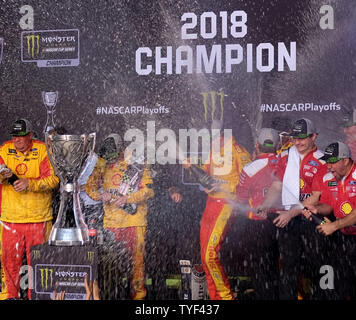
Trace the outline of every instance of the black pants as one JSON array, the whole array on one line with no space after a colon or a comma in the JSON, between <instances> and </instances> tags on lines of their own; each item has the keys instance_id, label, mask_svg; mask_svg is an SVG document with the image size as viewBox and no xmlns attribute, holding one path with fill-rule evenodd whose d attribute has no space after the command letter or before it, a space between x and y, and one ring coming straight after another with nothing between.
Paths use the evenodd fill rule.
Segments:
<instances>
[{"instance_id":1,"label":"black pants","mask_svg":"<svg viewBox=\"0 0 356 320\"><path fill-rule=\"evenodd\" d=\"M301 276L309 279L310 283L307 299L318 300L328 300L337 299L336 291L324 288L320 283L323 273L324 267L333 265L334 261L333 253L335 249L336 237L332 236L326 237L318 232L315 225L301 216L297 216L290 221L285 228L278 229L278 242L281 262L280 267L279 296L281 300L298 300L298 283Z\"/></svg>"},{"instance_id":2,"label":"black pants","mask_svg":"<svg viewBox=\"0 0 356 320\"><path fill-rule=\"evenodd\" d=\"M245 251L245 259L247 262L248 275L250 276L256 299L261 300L273 300L278 299L278 252L276 234L276 228L270 220L248 220L245 225L244 235Z\"/></svg>"},{"instance_id":3,"label":"black pants","mask_svg":"<svg viewBox=\"0 0 356 320\"><path fill-rule=\"evenodd\" d=\"M333 254L334 258L334 262L332 266L334 273L334 290L336 294L340 300L356 300L356 235L346 235L338 231L336 232L337 238L337 242L336 249Z\"/></svg>"}]
</instances>

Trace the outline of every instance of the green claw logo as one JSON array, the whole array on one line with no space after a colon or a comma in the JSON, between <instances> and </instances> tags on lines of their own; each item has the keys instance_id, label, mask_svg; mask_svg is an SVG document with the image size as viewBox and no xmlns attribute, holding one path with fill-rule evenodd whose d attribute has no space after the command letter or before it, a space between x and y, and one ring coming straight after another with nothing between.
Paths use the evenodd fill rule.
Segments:
<instances>
[{"instance_id":1,"label":"green claw logo","mask_svg":"<svg viewBox=\"0 0 356 320\"><path fill-rule=\"evenodd\" d=\"M209 96L210 94L211 114L211 120L217 119L219 118L215 118L215 113L219 111L218 109L217 111L217 104L221 105L220 106L220 120L223 120L224 107L223 104L224 96L225 96L224 92L211 91L209 92L202 92L200 93L203 97L204 117L205 121L208 121L208 112L209 106L208 99L209 101Z\"/></svg>"}]
</instances>

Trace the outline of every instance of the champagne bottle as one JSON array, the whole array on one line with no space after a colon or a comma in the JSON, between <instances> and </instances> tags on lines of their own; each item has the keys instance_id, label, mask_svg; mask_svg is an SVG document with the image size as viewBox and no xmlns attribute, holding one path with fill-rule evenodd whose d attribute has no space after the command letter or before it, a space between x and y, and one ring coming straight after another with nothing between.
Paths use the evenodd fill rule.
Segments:
<instances>
[{"instance_id":1,"label":"champagne bottle","mask_svg":"<svg viewBox=\"0 0 356 320\"><path fill-rule=\"evenodd\" d=\"M312 213L311 216L313 222L317 225L321 225L325 223L325 220Z\"/></svg>"},{"instance_id":2,"label":"champagne bottle","mask_svg":"<svg viewBox=\"0 0 356 320\"><path fill-rule=\"evenodd\" d=\"M94 246L96 246L97 242L97 228L95 219L90 219L88 223L88 229L90 244Z\"/></svg>"},{"instance_id":3,"label":"champagne bottle","mask_svg":"<svg viewBox=\"0 0 356 320\"><path fill-rule=\"evenodd\" d=\"M312 222L316 224L317 225L321 225L325 223L326 222L325 219L320 218L320 217L313 213L309 210L307 209L309 208L304 207L304 209L309 211L311 215Z\"/></svg>"},{"instance_id":4,"label":"champagne bottle","mask_svg":"<svg viewBox=\"0 0 356 320\"><path fill-rule=\"evenodd\" d=\"M8 177L8 182L13 186L15 181L16 181L20 178L15 174L13 173L11 177L9 179Z\"/></svg>"},{"instance_id":5,"label":"champagne bottle","mask_svg":"<svg viewBox=\"0 0 356 320\"><path fill-rule=\"evenodd\" d=\"M212 189L213 188L213 184L216 183L215 179L213 178L198 166L193 164L191 164L189 168L189 170L192 174L204 188L208 189Z\"/></svg>"},{"instance_id":6,"label":"champagne bottle","mask_svg":"<svg viewBox=\"0 0 356 320\"><path fill-rule=\"evenodd\" d=\"M8 177L8 181L13 187L14 182L19 179L17 175L12 172L12 175L9 179ZM1 172L6 170L6 171L10 170L5 164L1 164L0 167L0 174Z\"/></svg>"}]
</instances>

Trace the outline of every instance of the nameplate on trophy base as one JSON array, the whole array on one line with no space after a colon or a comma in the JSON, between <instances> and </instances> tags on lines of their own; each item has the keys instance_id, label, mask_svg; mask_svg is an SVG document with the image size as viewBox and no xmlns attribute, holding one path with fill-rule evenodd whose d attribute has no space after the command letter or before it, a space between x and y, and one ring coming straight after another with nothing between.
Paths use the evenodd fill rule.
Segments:
<instances>
[{"instance_id":1,"label":"nameplate on trophy base","mask_svg":"<svg viewBox=\"0 0 356 320\"><path fill-rule=\"evenodd\" d=\"M88 282L98 278L98 252L96 248L91 246L51 246L47 244L43 244L31 247L31 269L33 274L30 278L34 282L31 286L31 300L50 300L54 299L54 290L58 293L65 290L65 296L64 300L86 300L85 278L86 274L88 278Z\"/></svg>"}]
</instances>

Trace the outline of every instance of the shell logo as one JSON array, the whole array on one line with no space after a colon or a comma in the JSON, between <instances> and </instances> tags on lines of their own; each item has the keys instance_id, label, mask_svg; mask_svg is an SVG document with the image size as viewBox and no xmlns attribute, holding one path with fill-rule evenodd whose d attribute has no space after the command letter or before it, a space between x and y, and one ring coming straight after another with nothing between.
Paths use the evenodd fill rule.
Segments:
<instances>
[{"instance_id":1,"label":"shell logo","mask_svg":"<svg viewBox=\"0 0 356 320\"><path fill-rule=\"evenodd\" d=\"M303 189L305 185L305 183L303 179L300 179L300 189Z\"/></svg>"},{"instance_id":2,"label":"shell logo","mask_svg":"<svg viewBox=\"0 0 356 320\"><path fill-rule=\"evenodd\" d=\"M18 175L21 176L21 175L25 175L28 170L28 168L26 164L22 163L18 165L17 165L15 170Z\"/></svg>"},{"instance_id":3,"label":"shell logo","mask_svg":"<svg viewBox=\"0 0 356 320\"><path fill-rule=\"evenodd\" d=\"M111 181L112 179L112 184L117 186L121 184L121 180L122 176L121 174L116 174L112 176Z\"/></svg>"},{"instance_id":4,"label":"shell logo","mask_svg":"<svg viewBox=\"0 0 356 320\"><path fill-rule=\"evenodd\" d=\"M343 203L341 207L341 211L346 215L351 214L349 213L353 210L352 209L351 205L347 202L346 202L344 203Z\"/></svg>"}]
</instances>

